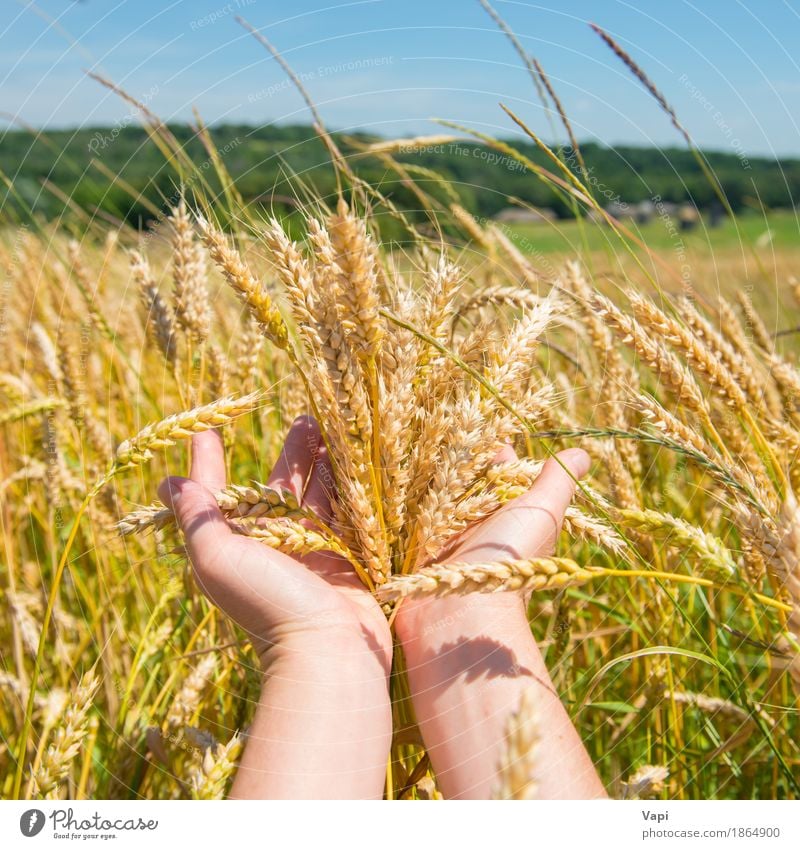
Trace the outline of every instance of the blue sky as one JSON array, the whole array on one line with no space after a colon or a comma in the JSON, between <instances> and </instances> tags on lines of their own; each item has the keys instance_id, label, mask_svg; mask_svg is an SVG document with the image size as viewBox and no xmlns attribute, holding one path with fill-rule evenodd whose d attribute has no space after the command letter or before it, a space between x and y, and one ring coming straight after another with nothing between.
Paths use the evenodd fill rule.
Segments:
<instances>
[{"instance_id":1,"label":"blue sky","mask_svg":"<svg viewBox=\"0 0 800 849\"><path fill-rule=\"evenodd\" d=\"M302 77L330 127L348 130L363 128L386 136L441 132L429 119L443 117L495 134L514 135L514 129L497 105L502 100L551 141L550 121L510 44L474 0L328 0L82 0L3 0L4 18L0 28L0 110L34 126L73 127L131 121L130 108L84 75L89 68L109 76L167 120L189 119L195 106L207 122L308 122L308 112L274 59L233 20L237 12L261 29ZM681 142L655 104L586 25L591 19L610 31L648 72L702 146L745 155L800 155L800 69L795 57L800 40L800 0L688 0L625 2L621 0L496 0L494 5L547 70L581 139L664 146Z\"/></svg>"}]
</instances>

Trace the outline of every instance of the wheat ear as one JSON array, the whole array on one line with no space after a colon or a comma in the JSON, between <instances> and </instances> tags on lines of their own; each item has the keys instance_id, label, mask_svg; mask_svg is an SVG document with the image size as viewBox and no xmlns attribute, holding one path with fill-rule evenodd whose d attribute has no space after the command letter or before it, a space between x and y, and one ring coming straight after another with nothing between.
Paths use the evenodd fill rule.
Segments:
<instances>
[{"instance_id":1,"label":"wheat ear","mask_svg":"<svg viewBox=\"0 0 800 849\"><path fill-rule=\"evenodd\" d=\"M197 433L228 424L236 418L252 411L256 406L261 396L257 391L238 398L228 397L169 416L157 422L147 425L135 436L122 442L116 450L116 463L119 467L135 465L150 460L154 450L174 445L176 441L188 438Z\"/></svg>"},{"instance_id":2,"label":"wheat ear","mask_svg":"<svg viewBox=\"0 0 800 849\"><path fill-rule=\"evenodd\" d=\"M500 561L489 563L459 563L437 564L423 568L412 574L390 578L377 592L383 601L393 601L412 596L438 596L476 592L482 593L552 589L576 585L594 577L595 571L580 566L574 561L567 558L540 557L528 559Z\"/></svg>"},{"instance_id":3,"label":"wheat ear","mask_svg":"<svg viewBox=\"0 0 800 849\"><path fill-rule=\"evenodd\" d=\"M148 330L166 360L171 366L175 365L177 351L174 315L171 308L160 294L152 274L150 266L143 254L138 251L132 251L130 257L131 271L138 288L140 297L145 313L145 319Z\"/></svg>"},{"instance_id":4,"label":"wheat ear","mask_svg":"<svg viewBox=\"0 0 800 849\"><path fill-rule=\"evenodd\" d=\"M88 731L88 714L100 683L92 671L83 676L69 703L58 728L56 729L52 740L42 757L37 770L31 775L33 794L40 797L53 798L57 792L60 785L67 776L72 762L80 751L81 744Z\"/></svg>"},{"instance_id":5,"label":"wheat ear","mask_svg":"<svg viewBox=\"0 0 800 849\"><path fill-rule=\"evenodd\" d=\"M212 258L231 286L249 310L264 335L280 348L286 348L288 344L288 330L282 317L265 288L252 274L237 251L230 246L225 236L204 219L199 219L198 222L204 242Z\"/></svg>"},{"instance_id":6,"label":"wheat ear","mask_svg":"<svg viewBox=\"0 0 800 849\"><path fill-rule=\"evenodd\" d=\"M518 709L509 718L506 731L506 746L498 767L497 783L492 792L492 798L498 800L531 800L537 797L537 787L538 750L541 738L537 708L536 690L538 685L532 685L522 692Z\"/></svg>"},{"instance_id":7,"label":"wheat ear","mask_svg":"<svg viewBox=\"0 0 800 849\"><path fill-rule=\"evenodd\" d=\"M173 273L175 314L178 325L192 336L200 344L207 338L210 328L210 315L206 276L205 259L202 248L195 240L195 235L183 198L173 210L169 220L173 230L172 246L173 250L172 275Z\"/></svg>"},{"instance_id":8,"label":"wheat ear","mask_svg":"<svg viewBox=\"0 0 800 849\"><path fill-rule=\"evenodd\" d=\"M237 731L226 745L218 745L214 748L208 748L205 752L201 766L193 771L190 779L193 799L206 800L223 800L227 784L234 771L242 749L242 739Z\"/></svg>"}]
</instances>

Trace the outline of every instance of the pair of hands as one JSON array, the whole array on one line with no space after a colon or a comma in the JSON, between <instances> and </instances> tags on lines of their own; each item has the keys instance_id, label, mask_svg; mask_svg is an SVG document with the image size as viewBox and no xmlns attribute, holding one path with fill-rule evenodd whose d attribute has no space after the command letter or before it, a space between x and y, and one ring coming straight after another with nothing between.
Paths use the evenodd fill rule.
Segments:
<instances>
[{"instance_id":1,"label":"pair of hands","mask_svg":"<svg viewBox=\"0 0 800 849\"><path fill-rule=\"evenodd\" d=\"M391 729L391 708L388 689L394 639L382 610L346 560L327 551L292 557L231 531L212 494L226 486L224 451L218 432L210 431L193 436L191 478L167 477L158 489L163 501L174 509L199 585L208 598L249 633L266 672L265 687L233 793L238 796L381 796ZM524 602L517 593L403 601L396 615L396 632L405 652L416 715L441 785L448 796L487 796L502 743L502 727L522 686L536 680L543 686L543 697L560 706L528 628ZM481 523L469 528L450 544L440 560L484 562L552 553L576 480L588 472L589 458L581 449L569 449L547 462L533 488ZM333 472L316 421L306 416L294 421L268 484L291 491L325 522L330 521ZM343 757L347 774L333 787L331 783ZM516 459L510 446L497 455L496 463ZM459 740L465 729L474 731L469 739Z\"/></svg>"}]
</instances>

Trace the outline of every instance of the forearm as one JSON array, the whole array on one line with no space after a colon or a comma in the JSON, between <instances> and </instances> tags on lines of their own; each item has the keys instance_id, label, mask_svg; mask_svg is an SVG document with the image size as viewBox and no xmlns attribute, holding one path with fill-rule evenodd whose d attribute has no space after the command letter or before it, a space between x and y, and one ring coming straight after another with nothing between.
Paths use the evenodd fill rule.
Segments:
<instances>
[{"instance_id":1,"label":"forearm","mask_svg":"<svg viewBox=\"0 0 800 849\"><path fill-rule=\"evenodd\" d=\"M415 711L438 780L446 798L488 798L496 781L497 767L506 744L505 735L509 716L518 706L522 692L533 685L535 689L541 739L537 750L543 769L536 775L540 798L599 798L606 795L593 765L552 684L538 648L532 636L521 599L513 595L475 595L411 602L398 618L398 631L404 648Z\"/></svg>"},{"instance_id":2,"label":"forearm","mask_svg":"<svg viewBox=\"0 0 800 849\"><path fill-rule=\"evenodd\" d=\"M271 650L265 665L265 679L255 716L249 730L244 752L231 793L231 798L269 799L382 798L391 728L387 673L378 657L366 647L363 639L336 636L325 640L291 642Z\"/></svg>"}]
</instances>

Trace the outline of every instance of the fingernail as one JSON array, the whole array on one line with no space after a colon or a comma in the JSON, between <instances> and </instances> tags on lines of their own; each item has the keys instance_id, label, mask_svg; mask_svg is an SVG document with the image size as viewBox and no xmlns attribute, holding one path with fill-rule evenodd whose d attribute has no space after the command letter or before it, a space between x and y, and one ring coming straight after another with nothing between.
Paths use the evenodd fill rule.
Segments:
<instances>
[{"instance_id":1,"label":"fingernail","mask_svg":"<svg viewBox=\"0 0 800 849\"><path fill-rule=\"evenodd\" d=\"M165 478L159 486L158 491L160 496L165 505L174 509L182 493L183 480L178 478Z\"/></svg>"},{"instance_id":2,"label":"fingernail","mask_svg":"<svg viewBox=\"0 0 800 849\"><path fill-rule=\"evenodd\" d=\"M571 448L559 453L559 458L564 465L571 471L575 478L579 479L585 476L588 472L591 466L591 459L587 452L580 448Z\"/></svg>"}]
</instances>

